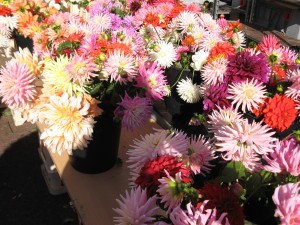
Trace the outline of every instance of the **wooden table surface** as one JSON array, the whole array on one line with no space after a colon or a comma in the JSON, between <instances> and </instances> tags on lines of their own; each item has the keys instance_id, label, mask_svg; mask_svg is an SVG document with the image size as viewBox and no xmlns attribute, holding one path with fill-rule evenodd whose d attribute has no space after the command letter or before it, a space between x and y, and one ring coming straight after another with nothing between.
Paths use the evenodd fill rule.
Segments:
<instances>
[{"instance_id":1,"label":"wooden table surface","mask_svg":"<svg viewBox=\"0 0 300 225\"><path fill-rule=\"evenodd\" d=\"M147 125L134 132L122 129L119 150L119 157L123 160L123 165L117 165L108 171L98 174L83 174L73 169L68 160L68 154L65 152L60 156L56 153L49 152L58 172L67 189L68 193L74 204L83 225L113 225L113 216L117 216L112 208L116 208L117 206L116 198L120 199L120 194L124 195L127 188L128 190L128 181L129 171L125 162L127 158L126 151L134 138L139 138L143 135L153 132L153 128L160 128L154 120L150 120Z\"/></svg>"}]
</instances>

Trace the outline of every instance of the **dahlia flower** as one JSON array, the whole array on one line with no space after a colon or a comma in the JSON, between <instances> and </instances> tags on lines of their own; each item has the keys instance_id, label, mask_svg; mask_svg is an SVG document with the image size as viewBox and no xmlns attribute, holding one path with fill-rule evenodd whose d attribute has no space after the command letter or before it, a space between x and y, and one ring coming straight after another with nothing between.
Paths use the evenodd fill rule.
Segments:
<instances>
[{"instance_id":1,"label":"dahlia flower","mask_svg":"<svg viewBox=\"0 0 300 225\"><path fill-rule=\"evenodd\" d=\"M175 177L176 174L180 172L182 181L186 183L191 182L190 174L190 170L186 166L184 162L177 157L169 155L163 155L157 157L152 160L147 161L140 170L139 175L135 181L135 184L142 187L143 189L147 188L147 196L149 197L155 195L157 191L160 184L159 179L167 176L166 171L171 177Z\"/></svg>"},{"instance_id":2,"label":"dahlia flower","mask_svg":"<svg viewBox=\"0 0 300 225\"><path fill-rule=\"evenodd\" d=\"M244 224L244 218L243 209L240 204L239 197L234 194L226 185L222 186L217 183L205 183L203 187L199 189L200 199L201 202L207 201L204 207L204 210L211 209L211 210L216 209L216 214L217 212L216 218L219 219L223 213L226 213L226 217L230 225L237 225Z\"/></svg>"},{"instance_id":3,"label":"dahlia flower","mask_svg":"<svg viewBox=\"0 0 300 225\"><path fill-rule=\"evenodd\" d=\"M227 64L228 62L226 58L222 57L220 58L218 58L210 62L208 62L202 67L201 72L201 76L205 84L210 85L215 85L219 83L223 83L224 79L226 75Z\"/></svg>"},{"instance_id":4,"label":"dahlia flower","mask_svg":"<svg viewBox=\"0 0 300 225\"><path fill-rule=\"evenodd\" d=\"M278 140L276 143L276 147L274 147L274 151L269 153L269 154L263 156L264 160L266 161L266 165L264 167L266 170L274 173L289 174L293 175L294 176L299 176L300 174L300 145L296 139L296 138L292 136L288 138L281 141Z\"/></svg>"},{"instance_id":5,"label":"dahlia flower","mask_svg":"<svg viewBox=\"0 0 300 225\"><path fill-rule=\"evenodd\" d=\"M176 89L177 92L181 99L188 103L195 103L199 101L201 97L200 85L198 85L191 80L190 78L185 78L187 79L181 79L178 83Z\"/></svg>"},{"instance_id":6,"label":"dahlia flower","mask_svg":"<svg viewBox=\"0 0 300 225\"><path fill-rule=\"evenodd\" d=\"M292 85L288 87L286 91L285 90L285 95L288 97L292 97L294 99L298 99L300 96L300 69L296 69L298 70L288 71L287 76L288 76L288 80L292 82Z\"/></svg>"},{"instance_id":7,"label":"dahlia flower","mask_svg":"<svg viewBox=\"0 0 300 225\"><path fill-rule=\"evenodd\" d=\"M157 190L158 193L161 197L160 203L164 205L165 206L163 207L167 209L166 213L168 214L176 207L180 205L183 200L184 196L183 190L181 190L180 186L182 182L181 176L181 172L176 173L174 178L171 176L169 174L166 170L165 172L166 176L159 179L158 180L160 184Z\"/></svg>"},{"instance_id":8,"label":"dahlia flower","mask_svg":"<svg viewBox=\"0 0 300 225\"><path fill-rule=\"evenodd\" d=\"M122 52L119 49L118 51L114 50L108 57L104 64L103 71L109 74L110 76L110 80L113 81L113 80L118 82L121 84L126 84L129 82L133 81L137 75L137 69L135 65L135 58L131 55L126 55Z\"/></svg>"},{"instance_id":9,"label":"dahlia flower","mask_svg":"<svg viewBox=\"0 0 300 225\"><path fill-rule=\"evenodd\" d=\"M233 100L232 103L238 110L241 105L241 109L244 113L254 108L256 109L260 106L258 105L264 102L265 94L267 93L265 85L262 84L264 83L258 83L258 81L254 79L252 79L249 83L248 78L247 80L239 83L234 83L230 85L229 86L228 90L229 96L226 98Z\"/></svg>"},{"instance_id":10,"label":"dahlia flower","mask_svg":"<svg viewBox=\"0 0 300 225\"><path fill-rule=\"evenodd\" d=\"M44 86L48 86L50 90L54 91L53 92L62 90L70 95L74 93L79 93L79 92L83 93L84 91L83 87L82 87L78 84L72 82L69 78L69 76L66 70L66 66L70 63L69 57L61 55L55 59L50 59L45 61L45 65L43 73L43 79Z\"/></svg>"},{"instance_id":11,"label":"dahlia flower","mask_svg":"<svg viewBox=\"0 0 300 225\"><path fill-rule=\"evenodd\" d=\"M245 154L252 155L251 151L257 155L257 156L267 154L273 151L274 144L273 143L276 139L271 136L276 132L270 132L271 128L268 127L260 122L260 123L253 122L249 125L248 120L237 120L231 125L227 125L223 126L219 132L215 136L217 142L215 143L216 147L215 151L223 153L222 156L225 160L241 161L242 163L245 158Z\"/></svg>"},{"instance_id":12,"label":"dahlia flower","mask_svg":"<svg viewBox=\"0 0 300 225\"><path fill-rule=\"evenodd\" d=\"M198 50L200 51L194 52L196 53L192 55L192 61L193 61L190 66L196 71L200 71L202 67L206 62L207 58L209 54L210 53L202 50Z\"/></svg>"},{"instance_id":13,"label":"dahlia flower","mask_svg":"<svg viewBox=\"0 0 300 225\"><path fill-rule=\"evenodd\" d=\"M293 225L300 224L300 194L299 182L297 183L290 183L279 186L276 188L272 197L273 200L277 208L276 208L275 212L275 216L278 216L280 220L282 225Z\"/></svg>"},{"instance_id":14,"label":"dahlia flower","mask_svg":"<svg viewBox=\"0 0 300 225\"><path fill-rule=\"evenodd\" d=\"M146 124L151 115L152 106L152 102L147 98L142 98L138 96L133 97L132 99L126 92L124 98L121 99L121 102L117 103L118 107L116 108L114 113L116 117L121 119L122 121L122 125L126 128L130 130L133 130Z\"/></svg>"},{"instance_id":15,"label":"dahlia flower","mask_svg":"<svg viewBox=\"0 0 300 225\"><path fill-rule=\"evenodd\" d=\"M35 85L34 86L35 77L32 71L28 67L28 66L24 64L20 64L20 63L13 59L5 64L0 70L0 97L3 97L2 101L6 103L8 107L12 108L15 107L21 108L27 106L25 105L32 101L36 98L37 93Z\"/></svg>"},{"instance_id":16,"label":"dahlia flower","mask_svg":"<svg viewBox=\"0 0 300 225\"><path fill-rule=\"evenodd\" d=\"M295 101L291 98L284 95L275 94L274 98L269 98L266 102L265 107L263 110L264 116L263 120L268 126L281 132L289 128L296 118L298 114L298 110L296 109L296 105Z\"/></svg>"},{"instance_id":17,"label":"dahlia flower","mask_svg":"<svg viewBox=\"0 0 300 225\"><path fill-rule=\"evenodd\" d=\"M231 55L228 56L228 63L227 67L226 76L228 76L228 79L232 80L234 82L238 82L246 80L247 78L251 80L253 78L254 78L259 81L264 83L268 83L270 74L270 68L269 68L267 59L265 55L261 53L254 55L247 51L242 51L242 52Z\"/></svg>"},{"instance_id":18,"label":"dahlia flower","mask_svg":"<svg viewBox=\"0 0 300 225\"><path fill-rule=\"evenodd\" d=\"M230 225L230 224L227 217L226 218L227 213L222 213L221 215L217 216L217 212L216 208L212 209L206 209L206 204L207 206L208 201L204 201L202 205L198 208L196 208L190 203L189 202L186 206L186 210L184 210L179 206L178 206L171 212L170 217L171 220L174 225L204 225L208 224L215 225Z\"/></svg>"},{"instance_id":19,"label":"dahlia flower","mask_svg":"<svg viewBox=\"0 0 300 225\"><path fill-rule=\"evenodd\" d=\"M228 95L227 88L227 84L218 84L211 86L207 87L203 87L207 90L204 91L203 102L203 108L206 113L208 113L210 112L217 107L223 108L223 107L227 108L231 106L231 104L229 100L227 99Z\"/></svg>"},{"instance_id":20,"label":"dahlia flower","mask_svg":"<svg viewBox=\"0 0 300 225\"><path fill-rule=\"evenodd\" d=\"M69 75L69 79L75 83L77 83L78 82L80 86L84 86L85 83L91 80L91 78L98 76L95 72L97 69L96 70L96 65L93 58L86 58L86 57L76 54L71 58L70 63L66 65L65 69Z\"/></svg>"},{"instance_id":21,"label":"dahlia flower","mask_svg":"<svg viewBox=\"0 0 300 225\"><path fill-rule=\"evenodd\" d=\"M149 55L151 59L152 60L156 62L164 68L172 66L172 65L175 61L176 53L175 49L172 43L164 41L159 41L155 44L154 49L150 50Z\"/></svg>"},{"instance_id":22,"label":"dahlia flower","mask_svg":"<svg viewBox=\"0 0 300 225\"><path fill-rule=\"evenodd\" d=\"M164 70L156 63L151 63L150 65L146 66L144 64L140 64L139 69L139 75L136 79L136 83L135 86L140 88L144 88L146 91L146 95L150 98L156 100L162 100L164 96L166 96L168 93L167 83L166 76L164 76Z\"/></svg>"},{"instance_id":23,"label":"dahlia flower","mask_svg":"<svg viewBox=\"0 0 300 225\"><path fill-rule=\"evenodd\" d=\"M147 134L140 139L142 140L134 139L132 144L127 151L127 153L129 156L127 162L131 171L132 179L135 180L137 175L140 171L140 170L148 160L152 160L159 156L166 155L170 155L178 157L181 157L188 154L187 147L187 136L185 133L177 131L173 132L167 130L157 129L153 133Z\"/></svg>"},{"instance_id":24,"label":"dahlia flower","mask_svg":"<svg viewBox=\"0 0 300 225\"><path fill-rule=\"evenodd\" d=\"M213 166L210 162L211 161L216 158L213 155L214 153L209 142L209 141L204 139L204 136L199 135L197 139L195 136L191 137L190 142L189 142L187 147L189 152L188 164L191 170L194 174L198 174L200 173L205 176L205 174L208 174Z\"/></svg>"},{"instance_id":25,"label":"dahlia flower","mask_svg":"<svg viewBox=\"0 0 300 225\"><path fill-rule=\"evenodd\" d=\"M158 209L156 205L157 198L156 195L147 198L146 189L142 189L140 186L136 188L132 188L129 193L126 189L125 196L120 195L121 200L117 199L118 204L120 208L116 208L112 209L119 215L113 218L114 222L119 225L131 224L132 225L144 225L148 224L153 223L155 219L154 217Z\"/></svg>"},{"instance_id":26,"label":"dahlia flower","mask_svg":"<svg viewBox=\"0 0 300 225\"><path fill-rule=\"evenodd\" d=\"M62 154L63 151L67 151L70 154L72 154L72 150L82 150L87 147L90 140L92 140L93 127L95 122L93 118L89 114L90 103L84 100L84 97L80 95L76 97L74 96L69 96L66 92L61 96L55 96L57 95L50 96L49 103L44 105L43 117L45 121L46 127L41 134L40 137L47 149L51 150L53 152L58 152L58 154Z\"/></svg>"}]
</instances>

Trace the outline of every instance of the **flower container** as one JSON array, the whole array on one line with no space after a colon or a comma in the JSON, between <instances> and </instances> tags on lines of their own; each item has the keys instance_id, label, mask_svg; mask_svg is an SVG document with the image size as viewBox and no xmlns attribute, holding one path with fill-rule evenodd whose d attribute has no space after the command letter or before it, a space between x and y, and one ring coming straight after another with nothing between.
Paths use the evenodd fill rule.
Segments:
<instances>
[{"instance_id":1,"label":"flower container","mask_svg":"<svg viewBox=\"0 0 300 225\"><path fill-rule=\"evenodd\" d=\"M32 39L27 37L27 38L22 35L18 34L14 34L14 38L16 43L16 47L18 48L22 48L22 49L27 47L30 51L32 54L33 50L33 41Z\"/></svg>"},{"instance_id":2,"label":"flower container","mask_svg":"<svg viewBox=\"0 0 300 225\"><path fill-rule=\"evenodd\" d=\"M73 168L80 172L90 174L94 174L104 172L110 169L115 165L117 161L119 144L121 132L121 123L113 120L113 116L104 114L96 118L96 124L94 125L93 140L91 140L86 149L82 150L73 150L71 155L69 155L69 159L71 164Z\"/></svg>"},{"instance_id":3,"label":"flower container","mask_svg":"<svg viewBox=\"0 0 300 225\"><path fill-rule=\"evenodd\" d=\"M188 135L197 134L207 134L205 127L194 126L190 126L189 123L190 120L195 113L203 113L203 104L201 100L196 103L188 103L183 100L179 95L176 89L178 83L181 79L188 78L193 78L195 83L200 84L201 82L201 77L199 71L194 71L194 75L192 70L188 69L183 69L173 66L166 69L165 74L168 82L171 87L171 94L165 97L164 100L167 112L171 115L172 119L171 118L171 123L174 128L180 129L185 131Z\"/></svg>"}]
</instances>

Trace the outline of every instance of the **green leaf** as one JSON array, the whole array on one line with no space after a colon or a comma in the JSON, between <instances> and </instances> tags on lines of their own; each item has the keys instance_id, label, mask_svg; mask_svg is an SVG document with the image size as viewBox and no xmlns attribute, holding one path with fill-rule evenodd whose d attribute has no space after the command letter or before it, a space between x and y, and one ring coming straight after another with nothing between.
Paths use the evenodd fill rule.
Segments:
<instances>
[{"instance_id":1,"label":"green leaf","mask_svg":"<svg viewBox=\"0 0 300 225\"><path fill-rule=\"evenodd\" d=\"M262 178L259 174L255 173L256 174L252 174L246 181L246 189L248 193L246 194L249 194L255 191L260 187L261 187L262 183Z\"/></svg>"},{"instance_id":2,"label":"green leaf","mask_svg":"<svg viewBox=\"0 0 300 225\"><path fill-rule=\"evenodd\" d=\"M236 180L241 178L245 176L245 168L241 162L235 162L234 161L227 163L227 164L223 169L220 176L216 178L220 182L229 182L236 181Z\"/></svg>"}]
</instances>

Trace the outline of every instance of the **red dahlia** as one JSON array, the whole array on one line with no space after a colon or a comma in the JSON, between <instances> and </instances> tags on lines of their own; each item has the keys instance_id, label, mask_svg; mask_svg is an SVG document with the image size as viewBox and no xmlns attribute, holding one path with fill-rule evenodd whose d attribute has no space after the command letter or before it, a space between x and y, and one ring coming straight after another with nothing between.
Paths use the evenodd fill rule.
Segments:
<instances>
[{"instance_id":1,"label":"red dahlia","mask_svg":"<svg viewBox=\"0 0 300 225\"><path fill-rule=\"evenodd\" d=\"M160 184L158 180L159 179L166 176L165 169L169 174L170 176L175 177L175 173L181 172L182 181L185 182L191 182L190 175L190 171L185 165L183 161L178 161L180 160L176 157L167 155L165 156L160 156L156 158L145 163L145 164L142 168L137 179L136 179L135 183L143 188L147 188L147 193L148 197L155 195L159 185Z\"/></svg>"},{"instance_id":2,"label":"red dahlia","mask_svg":"<svg viewBox=\"0 0 300 225\"><path fill-rule=\"evenodd\" d=\"M209 200L207 204L205 205L205 209L212 209L216 208L217 212L217 218L219 218L222 213L227 213L227 217L229 221L230 225L243 225L244 223L244 218L243 209L240 204L239 199L227 186L221 186L220 184L216 183L207 183L202 187L204 188L199 189L200 201L202 202L206 200ZM225 219L221 222L225 223Z\"/></svg>"}]
</instances>

